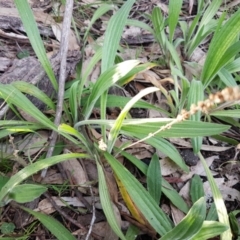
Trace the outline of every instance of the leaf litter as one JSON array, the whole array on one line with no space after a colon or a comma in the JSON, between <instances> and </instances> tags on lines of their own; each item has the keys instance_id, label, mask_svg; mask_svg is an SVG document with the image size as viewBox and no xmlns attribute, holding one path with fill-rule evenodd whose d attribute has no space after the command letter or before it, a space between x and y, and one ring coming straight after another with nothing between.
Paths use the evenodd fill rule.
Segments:
<instances>
[{"instance_id":1,"label":"leaf litter","mask_svg":"<svg viewBox=\"0 0 240 240\"><path fill-rule=\"evenodd\" d=\"M92 181L97 181L97 170L95 162L80 162L76 159L72 159L62 163L62 171L66 174L64 178L60 170L54 169L50 169L42 183L52 186L56 184L60 186L67 182L69 189L63 192L63 196L53 196L52 198L57 206L64 207L64 210L74 218L76 214L75 210L70 208L80 208L86 210L86 204L77 197L74 196L74 186L76 186L80 193L90 206L95 206L97 213L102 209L99 199L97 185L92 183ZM234 159L235 163L231 163L236 154L231 146L225 146L221 141L217 141L216 144L209 144L207 137L201 149L205 151L207 164L210 168L216 183L222 194L224 199L227 203L232 201L232 205L227 205L230 211L239 207L240 197L238 156ZM191 178L196 174L202 177L204 190L209 202L212 202L212 194L202 165L199 160L195 166L189 166L190 172L187 174L182 172L180 168L167 157L159 153L159 158L162 176L168 181L174 184L176 189L186 202L190 203L189 189ZM124 60L137 58L144 62L150 61L160 58L161 50L152 38L144 39L143 35L150 34L136 27L131 26L125 28L122 38L122 42L120 55ZM174 80L169 78L169 69L164 67L154 70L149 70L143 74L141 73L136 76L134 83L129 83L125 90L131 96L135 95L140 91L148 86L164 87L167 91L171 90ZM60 40L59 32L60 34L61 25L56 23L50 11L45 12L46 9L53 8L52 2L47 5L38 6L32 2L35 19L47 32L45 44L48 53L55 49L59 49L59 44L56 40ZM0 35L7 47L9 54L5 56L0 55L0 60L15 58L16 54L20 49L13 44L16 42L21 46L32 54L33 52L26 37L22 32L22 25L13 30L0 29ZM38 131L35 133L26 135L21 144L17 145L17 149L22 152L25 159L34 160L37 154L42 152L48 139L47 132ZM124 202L119 194L119 191L112 172L109 168L106 172L109 190L114 200L113 208L118 220L119 225L123 227L125 222L129 227L129 222L125 220L121 217L122 211L118 206L122 206L127 209ZM189 60L196 63L196 65L186 65L186 76L200 75L201 66L203 65L207 54L201 48L197 47L191 56ZM155 149L144 143L140 143L131 148L127 149L127 152L146 163L152 156ZM94 223L92 231L105 239L118 239L104 218L98 222ZM137 2L131 12L133 18L137 19L141 19L142 15L141 11L150 13L156 1L146 1L142 0ZM56 211L53 205L43 195L36 207L31 209L43 212L47 214L51 214ZM147 101L157 105L167 111L170 109L165 103L165 99L160 95L150 94L144 98ZM83 60L83 70L88 66L95 51L91 38L89 37L89 44L84 53ZM179 223L185 215L177 208L171 204L166 204L170 215L175 223ZM191 149L191 144L185 139L169 139L180 151L183 149ZM0 16L3 18L8 16L19 18L13 4L11 6L0 11ZM96 65L87 79L89 86L100 76L100 65ZM142 182L146 184L146 179L135 167L128 163L129 170ZM72 30L70 40L70 50L79 50L79 44L74 32ZM94 1L87 0L80 3L83 5L90 6L88 10L93 14L97 6ZM159 112L153 110L149 110L143 114L151 118L159 117ZM168 14L168 5L164 3L157 3L164 13ZM99 35L98 37L100 42L105 30L105 26L101 26L101 30L97 27ZM6 142L1 144L1 148L11 145L10 154L15 153L12 145ZM188 9L190 13L193 11L194 1L189 1ZM99 139L103 136L91 129L94 138ZM72 233L79 236L83 234L77 229L73 229ZM116 113L111 113L112 109L109 109L109 114L113 118L117 117ZM125 142L120 140L116 145L117 148ZM81 209L76 213L84 218L85 213L81 214ZM137 109L137 116L141 117L141 109ZM13 219L13 214L15 210L13 209L8 218ZM102 17L104 23L110 16L110 15ZM36 175L30 180L35 181L40 177ZM0 3L3 7L6 1L1 0ZM94 193L89 192L92 184ZM84 20L85 24L87 19L75 19L79 21ZM90 221L86 221L86 226L90 225ZM238 4L236 0L231 6ZM99 113L96 111L95 117L97 118ZM186 158L193 157L190 153ZM124 44L129 43L127 49ZM27 224L31 223L33 219L29 220ZM2 68L2 73L7 68ZM101 25L101 21L95 23ZM127 139L128 143L133 139ZM126 162L122 158L120 162ZM71 151L71 145L70 147L67 151ZM166 82L161 80L166 78ZM31 141L26 139L31 137ZM53 195L57 193L52 191ZM84 24L81 30L84 29ZM160 117L167 117L163 115Z\"/></svg>"}]
</instances>

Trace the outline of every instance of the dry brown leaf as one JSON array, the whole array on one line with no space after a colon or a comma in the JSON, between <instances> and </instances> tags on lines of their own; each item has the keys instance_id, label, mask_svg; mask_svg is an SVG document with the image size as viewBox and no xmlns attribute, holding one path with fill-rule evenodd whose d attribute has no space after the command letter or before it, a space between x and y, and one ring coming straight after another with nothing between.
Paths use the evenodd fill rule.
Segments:
<instances>
[{"instance_id":1,"label":"dry brown leaf","mask_svg":"<svg viewBox=\"0 0 240 240\"><path fill-rule=\"evenodd\" d=\"M198 161L197 165L195 166L190 167L190 172L188 174L184 174L181 176L181 180L184 181L189 180L187 179L193 178L191 177L195 174L197 174L201 176L206 176L206 173L205 172L202 164L201 161ZM205 159L206 162L208 166L212 166L211 165L215 159L218 159L218 156L212 156L210 157ZM213 171L211 171L211 172L213 176L219 174Z\"/></svg>"},{"instance_id":2,"label":"dry brown leaf","mask_svg":"<svg viewBox=\"0 0 240 240\"><path fill-rule=\"evenodd\" d=\"M68 50L71 51L79 51L80 49L79 45L78 45L76 37L73 31L70 29L69 37L69 41ZM56 23L51 25L53 32L56 38L60 43L61 41L62 25L63 24L56 24Z\"/></svg>"},{"instance_id":3,"label":"dry brown leaf","mask_svg":"<svg viewBox=\"0 0 240 240\"><path fill-rule=\"evenodd\" d=\"M18 150L23 151L25 156L31 156L35 154L41 150L44 150L48 141L49 133L46 131L37 131L39 132L31 133L27 134L24 138L22 142L18 146Z\"/></svg>"},{"instance_id":4,"label":"dry brown leaf","mask_svg":"<svg viewBox=\"0 0 240 240\"><path fill-rule=\"evenodd\" d=\"M214 178L214 180L217 186L221 193L224 200L230 201L234 201L235 199L238 201L240 201L240 192L235 189L230 187L231 183L227 183L224 178ZM205 194L208 197L206 198L211 198L212 196L212 191L210 187L208 180L206 183L205 181L203 185ZM229 185L229 186L226 185L230 184Z\"/></svg>"},{"instance_id":5,"label":"dry brown leaf","mask_svg":"<svg viewBox=\"0 0 240 240\"><path fill-rule=\"evenodd\" d=\"M113 175L113 172L109 169L110 171L105 171L105 175L108 187L108 188L112 201L116 203L118 202L118 190L117 185L115 179Z\"/></svg>"},{"instance_id":6,"label":"dry brown leaf","mask_svg":"<svg viewBox=\"0 0 240 240\"><path fill-rule=\"evenodd\" d=\"M61 173L59 173L54 169L49 169L47 172L47 174L44 179L41 179L41 174L39 173L40 174L35 174L33 177L34 181L38 181L40 179L42 184L62 184L64 183L64 179L62 177Z\"/></svg>"},{"instance_id":7,"label":"dry brown leaf","mask_svg":"<svg viewBox=\"0 0 240 240\"><path fill-rule=\"evenodd\" d=\"M174 224L177 225L185 216L185 214L173 205L171 203L170 205L171 209L171 213L173 220Z\"/></svg>"},{"instance_id":8,"label":"dry brown leaf","mask_svg":"<svg viewBox=\"0 0 240 240\"><path fill-rule=\"evenodd\" d=\"M167 158L164 158L160 160L161 172L162 176L167 176L176 172L177 171L181 170L180 169L172 160L166 157Z\"/></svg>"},{"instance_id":9,"label":"dry brown leaf","mask_svg":"<svg viewBox=\"0 0 240 240\"><path fill-rule=\"evenodd\" d=\"M188 181L181 189L179 192L179 195L183 197L184 200L189 206L191 202L189 193L190 191L190 181Z\"/></svg>"},{"instance_id":10,"label":"dry brown leaf","mask_svg":"<svg viewBox=\"0 0 240 240\"><path fill-rule=\"evenodd\" d=\"M74 185L79 185L78 190L84 193L86 193L86 188L80 186L86 185L86 184L88 180L86 176L86 174L82 166L78 160L76 159L70 159L72 160L65 161L61 163L63 167L63 168L72 181Z\"/></svg>"},{"instance_id":11,"label":"dry brown leaf","mask_svg":"<svg viewBox=\"0 0 240 240\"><path fill-rule=\"evenodd\" d=\"M93 232L97 234L97 235L101 237L105 240L117 240L119 239L116 235L112 230L108 223L106 222L98 222L100 223L95 223L93 226Z\"/></svg>"},{"instance_id":12,"label":"dry brown leaf","mask_svg":"<svg viewBox=\"0 0 240 240\"><path fill-rule=\"evenodd\" d=\"M48 14L38 10L32 10L34 15L35 20L38 22L45 23L43 24L50 25L55 24L55 20ZM13 17L20 18L18 11L16 8L0 8L0 16Z\"/></svg>"},{"instance_id":13,"label":"dry brown leaf","mask_svg":"<svg viewBox=\"0 0 240 240\"><path fill-rule=\"evenodd\" d=\"M65 206L70 205L76 207L85 207L85 205L76 197L60 197L62 198L56 197L52 197L57 206ZM42 212L46 214L50 214L56 211L56 210L49 201L48 199L44 199L39 202L38 207L33 211L38 211ZM99 197L94 197L95 202L94 204L97 209L102 209L102 206L101 206ZM90 204L92 204L92 197L90 196L88 197L84 197L86 201Z\"/></svg>"},{"instance_id":14,"label":"dry brown leaf","mask_svg":"<svg viewBox=\"0 0 240 240\"><path fill-rule=\"evenodd\" d=\"M206 58L206 54L201 48L197 47L194 51L191 57L190 56L190 61L195 62L202 66L203 66Z\"/></svg>"},{"instance_id":15,"label":"dry brown leaf","mask_svg":"<svg viewBox=\"0 0 240 240\"><path fill-rule=\"evenodd\" d=\"M224 147L220 146L207 145L203 144L201 147L201 150L207 151L220 152L225 151L231 148L233 148L233 146ZM188 148L192 148L192 144L189 142L183 139L179 138L171 138L168 140L172 143L176 144L176 145Z\"/></svg>"},{"instance_id":16,"label":"dry brown leaf","mask_svg":"<svg viewBox=\"0 0 240 240\"><path fill-rule=\"evenodd\" d=\"M123 31L122 37L127 39L128 38L136 37L142 34L142 32L140 28L139 27L131 26L129 28L125 28L124 33Z\"/></svg>"}]
</instances>

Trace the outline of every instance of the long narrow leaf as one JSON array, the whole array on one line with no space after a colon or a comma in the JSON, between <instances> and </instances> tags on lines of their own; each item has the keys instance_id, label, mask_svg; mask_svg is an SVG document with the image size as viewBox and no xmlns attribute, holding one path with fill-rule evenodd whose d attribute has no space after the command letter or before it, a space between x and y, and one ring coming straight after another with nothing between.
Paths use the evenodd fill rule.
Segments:
<instances>
[{"instance_id":1,"label":"long narrow leaf","mask_svg":"<svg viewBox=\"0 0 240 240\"><path fill-rule=\"evenodd\" d=\"M211 172L208 167L201 153L199 151L198 155L200 159L206 173L209 184L210 185L217 211L219 220L219 222L224 224L229 228L225 232L221 234L221 239L223 240L228 239L232 239L232 234L230 228L230 224L229 222L227 210L223 199L220 191L218 187L215 182Z\"/></svg>"},{"instance_id":2,"label":"long narrow leaf","mask_svg":"<svg viewBox=\"0 0 240 240\"><path fill-rule=\"evenodd\" d=\"M56 130L56 127L53 122L46 117L40 110L36 108L30 100L25 96L16 88L12 85L10 85L0 84L0 98L2 98L4 99L8 102L16 106L21 109L28 114L41 123L45 126L53 130Z\"/></svg>"},{"instance_id":3,"label":"long narrow leaf","mask_svg":"<svg viewBox=\"0 0 240 240\"><path fill-rule=\"evenodd\" d=\"M119 46L119 44L123 29L126 23L127 19L128 16L132 6L134 4L135 0L127 0L121 8L116 14L112 16L108 24L107 29L105 35L103 47L103 54L101 66L101 73L103 73L108 69L113 66L117 50Z\"/></svg>"},{"instance_id":4,"label":"long narrow leaf","mask_svg":"<svg viewBox=\"0 0 240 240\"><path fill-rule=\"evenodd\" d=\"M156 202L157 204L160 202L161 194L162 176L161 173L161 169L159 159L157 155L155 154L154 154L149 165L147 173L147 187L148 191L153 198Z\"/></svg>"},{"instance_id":5,"label":"long narrow leaf","mask_svg":"<svg viewBox=\"0 0 240 240\"><path fill-rule=\"evenodd\" d=\"M152 93L160 90L159 89L159 88L154 87L150 87L141 91L134 97L128 102L121 112L116 120L114 125L111 129L109 135L108 143L107 144L109 153L110 152L111 152L114 145L116 141L121 127L123 122L129 111L137 101L141 99L144 96L150 93Z\"/></svg>"},{"instance_id":6,"label":"long narrow leaf","mask_svg":"<svg viewBox=\"0 0 240 240\"><path fill-rule=\"evenodd\" d=\"M203 101L204 95L204 91L202 83L199 81L193 80L191 83L189 92L188 97L188 102L187 107L190 111L190 108L192 104L196 104L201 101ZM196 137L191 139L192 144L194 152L195 153L199 152L201 148L202 144L202 137ZM191 116L190 115L190 119L197 122L196 125L200 120L201 116L201 112L199 110L197 113Z\"/></svg>"},{"instance_id":7,"label":"long narrow leaf","mask_svg":"<svg viewBox=\"0 0 240 240\"><path fill-rule=\"evenodd\" d=\"M192 207L189 212L177 226L161 238L161 240L179 239L184 240L190 239L195 235L198 233L201 228L205 218L206 212L206 207L205 200L204 198L200 198Z\"/></svg>"},{"instance_id":8,"label":"long narrow leaf","mask_svg":"<svg viewBox=\"0 0 240 240\"><path fill-rule=\"evenodd\" d=\"M72 153L68 154L64 154L48 158L37 162L25 167L16 174L10 178L10 179L3 187L0 192L0 205L3 206L8 202L6 197L12 190L15 186L19 184L30 176L39 171L66 160L68 160L72 158L88 158L89 156L85 154L75 153Z\"/></svg>"},{"instance_id":9,"label":"long narrow leaf","mask_svg":"<svg viewBox=\"0 0 240 240\"><path fill-rule=\"evenodd\" d=\"M217 236L221 234L229 228L225 225L221 223L214 221L204 221L201 230L191 239L194 240L207 240Z\"/></svg>"},{"instance_id":10,"label":"long narrow leaf","mask_svg":"<svg viewBox=\"0 0 240 240\"><path fill-rule=\"evenodd\" d=\"M132 175L128 170L111 155L107 152L104 152L104 156L113 169L115 173L122 182L123 183L131 198L139 209L141 209L144 216L155 230L160 234L163 235L172 229L172 224L170 220L160 208L153 198L149 194L146 190Z\"/></svg>"},{"instance_id":11,"label":"long narrow leaf","mask_svg":"<svg viewBox=\"0 0 240 240\"><path fill-rule=\"evenodd\" d=\"M49 78L55 90L57 91L58 87L56 79L49 60L47 57L43 43L39 33L37 25L35 21L34 16L30 7L27 0L14 0L16 6L18 10L25 29L28 37L33 48L37 56Z\"/></svg>"},{"instance_id":12,"label":"long narrow leaf","mask_svg":"<svg viewBox=\"0 0 240 240\"><path fill-rule=\"evenodd\" d=\"M101 202L104 212L109 224L114 231L122 240L126 240L117 222L115 214L113 210L112 204L113 204L110 198L110 194L109 193L107 184L102 166L96 160L97 165L99 182L99 193L101 201Z\"/></svg>"},{"instance_id":13,"label":"long narrow leaf","mask_svg":"<svg viewBox=\"0 0 240 240\"><path fill-rule=\"evenodd\" d=\"M50 232L60 240L76 240L76 239L61 223L54 218L48 215L43 214L38 212L33 211L30 209L23 207L21 207L23 210L29 213L39 220Z\"/></svg>"},{"instance_id":14,"label":"long narrow leaf","mask_svg":"<svg viewBox=\"0 0 240 240\"><path fill-rule=\"evenodd\" d=\"M94 86L88 100L88 104L83 111L86 119L90 116L92 110L96 102L101 95L114 84L122 77L128 73L134 67L139 64L139 61L135 60L130 60L116 65L112 67L101 75Z\"/></svg>"},{"instance_id":15,"label":"long narrow leaf","mask_svg":"<svg viewBox=\"0 0 240 240\"><path fill-rule=\"evenodd\" d=\"M240 29L240 25L238 24L240 20L240 10L239 10L217 31L216 32L210 44L207 56L202 73L201 78L201 80L206 88L207 84L208 85L214 76L216 68L217 66L219 69L219 62L223 60L222 59L227 50L234 42L239 33Z\"/></svg>"},{"instance_id":16,"label":"long narrow leaf","mask_svg":"<svg viewBox=\"0 0 240 240\"><path fill-rule=\"evenodd\" d=\"M169 39L170 43L172 43L174 35L175 29L177 25L178 20L182 5L183 0L174 1L176 0L170 0L169 3L169 19L168 17L169 25Z\"/></svg>"}]
</instances>

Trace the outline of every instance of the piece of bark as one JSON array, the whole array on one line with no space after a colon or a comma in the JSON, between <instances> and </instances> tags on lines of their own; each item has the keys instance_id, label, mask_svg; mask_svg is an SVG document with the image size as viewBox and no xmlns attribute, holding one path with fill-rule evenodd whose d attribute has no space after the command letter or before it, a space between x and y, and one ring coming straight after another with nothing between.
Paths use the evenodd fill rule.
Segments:
<instances>
[{"instance_id":1,"label":"piece of bark","mask_svg":"<svg viewBox=\"0 0 240 240\"><path fill-rule=\"evenodd\" d=\"M0 84L10 84L18 80L24 81L35 85L48 96L51 97L55 92L51 83L49 79L46 75L40 63L36 58L32 57L27 57L20 60L16 59L14 60L12 65L5 73L0 76ZM74 72L76 64L80 61L80 51L73 51L68 53L66 72L66 77ZM59 70L60 66L60 61L59 54L55 54L50 60L53 70L58 79ZM42 110L45 105L40 101L32 96L28 97L33 103L36 107Z\"/></svg>"}]
</instances>

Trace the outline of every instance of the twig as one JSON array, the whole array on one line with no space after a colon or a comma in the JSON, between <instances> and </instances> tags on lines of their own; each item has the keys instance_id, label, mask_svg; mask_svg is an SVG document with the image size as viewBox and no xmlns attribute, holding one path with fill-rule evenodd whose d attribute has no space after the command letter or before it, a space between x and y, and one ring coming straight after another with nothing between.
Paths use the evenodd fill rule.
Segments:
<instances>
[{"instance_id":1,"label":"twig","mask_svg":"<svg viewBox=\"0 0 240 240\"><path fill-rule=\"evenodd\" d=\"M87 230L84 226L74 219L69 216L63 211L61 209L55 202L49 194L50 193L44 193L44 195L49 201L56 210L65 218L70 222L81 229L85 232L87 232ZM100 239L100 237L96 234L92 232L91 231L91 235L96 239Z\"/></svg>"},{"instance_id":2,"label":"twig","mask_svg":"<svg viewBox=\"0 0 240 240\"><path fill-rule=\"evenodd\" d=\"M95 199L92 189L91 185L90 188L90 190L92 198L92 217L91 222L89 228L89 230L85 239L88 240L91 234L92 230L94 224L96 219L95 212Z\"/></svg>"},{"instance_id":3,"label":"twig","mask_svg":"<svg viewBox=\"0 0 240 240\"><path fill-rule=\"evenodd\" d=\"M73 6L73 0L67 0L65 6L65 10L63 23L61 39L60 58L61 58L60 69L58 89L58 93L57 104L56 114L54 124L57 126L59 126L61 120L63 107L65 85L66 65L68 48L69 38L69 34L71 25L71 21ZM55 146L58 134L57 132L53 131L50 138L50 142L48 151L46 157L47 158L51 157ZM47 170L48 169L44 169L41 174L42 179L46 176Z\"/></svg>"},{"instance_id":4,"label":"twig","mask_svg":"<svg viewBox=\"0 0 240 240\"><path fill-rule=\"evenodd\" d=\"M82 230L87 231L87 229L77 221L74 219L68 216L55 202L49 194L50 193L44 193L44 195L56 210L65 218L70 222L73 223L73 224L81 229L84 229Z\"/></svg>"}]
</instances>

